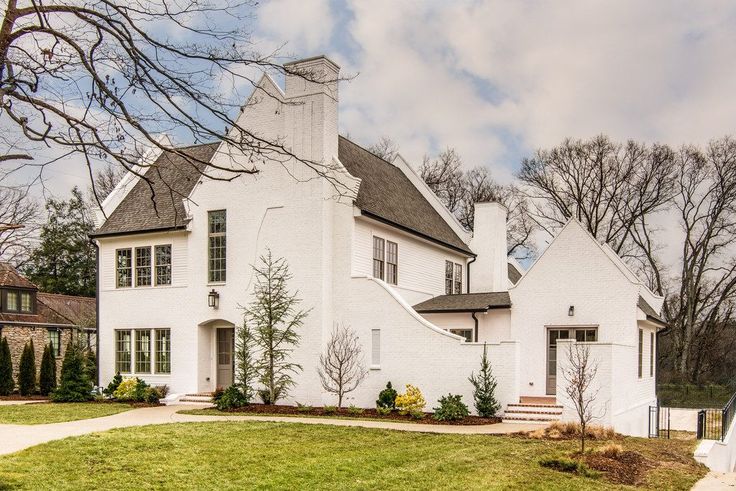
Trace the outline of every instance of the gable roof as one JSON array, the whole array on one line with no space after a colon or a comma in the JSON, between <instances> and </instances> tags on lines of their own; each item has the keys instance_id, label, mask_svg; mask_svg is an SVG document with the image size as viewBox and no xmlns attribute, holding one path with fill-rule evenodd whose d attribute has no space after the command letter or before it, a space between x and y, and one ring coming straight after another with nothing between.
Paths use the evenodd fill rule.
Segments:
<instances>
[{"instance_id":1,"label":"gable roof","mask_svg":"<svg viewBox=\"0 0 736 491\"><path fill-rule=\"evenodd\" d=\"M0 262L0 287L8 287L30 289L36 290L37 286L23 276L11 265L5 262Z\"/></svg>"},{"instance_id":2,"label":"gable roof","mask_svg":"<svg viewBox=\"0 0 736 491\"><path fill-rule=\"evenodd\" d=\"M654 308L650 306L648 302L640 295L638 299L637 307L646 315L647 320L667 326L667 323L661 316Z\"/></svg>"},{"instance_id":3,"label":"gable roof","mask_svg":"<svg viewBox=\"0 0 736 491\"><path fill-rule=\"evenodd\" d=\"M413 307L416 312L421 313L438 313L461 312L485 312L491 309L504 308L510 308L511 304L510 297L508 292L486 292L484 293L454 294L450 295L440 295L420 303Z\"/></svg>"},{"instance_id":4,"label":"gable roof","mask_svg":"<svg viewBox=\"0 0 736 491\"><path fill-rule=\"evenodd\" d=\"M413 184L401 169L375 155L346 138L339 136L338 158L351 175L361 179L361 183L355 203L364 215L395 226L430 240L467 254L473 254L470 249Z\"/></svg>"},{"instance_id":5,"label":"gable roof","mask_svg":"<svg viewBox=\"0 0 736 491\"><path fill-rule=\"evenodd\" d=\"M140 179L97 231L92 235L100 236L183 228L186 224L186 212L184 206L184 200L191 192L198 181L205 166L202 162L208 162L213 156L220 143L210 143L179 148L190 158L171 152L163 152L145 173L145 179Z\"/></svg>"},{"instance_id":6,"label":"gable roof","mask_svg":"<svg viewBox=\"0 0 736 491\"><path fill-rule=\"evenodd\" d=\"M508 262L508 274L507 272L508 279L512 284L516 284L520 279L522 275L522 273L517 269L515 265L510 262Z\"/></svg>"}]
</instances>

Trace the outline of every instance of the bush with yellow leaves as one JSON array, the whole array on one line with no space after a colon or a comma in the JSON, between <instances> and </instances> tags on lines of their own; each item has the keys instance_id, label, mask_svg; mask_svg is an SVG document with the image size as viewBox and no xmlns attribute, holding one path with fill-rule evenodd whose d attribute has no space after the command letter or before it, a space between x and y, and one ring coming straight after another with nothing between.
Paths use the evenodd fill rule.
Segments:
<instances>
[{"instance_id":1,"label":"bush with yellow leaves","mask_svg":"<svg viewBox=\"0 0 736 491\"><path fill-rule=\"evenodd\" d=\"M423 410L426 405L426 402L420 390L413 385L407 384L406 387L406 392L397 396L395 400L395 405L400 414L403 415L409 414L416 417L423 414Z\"/></svg>"}]
</instances>

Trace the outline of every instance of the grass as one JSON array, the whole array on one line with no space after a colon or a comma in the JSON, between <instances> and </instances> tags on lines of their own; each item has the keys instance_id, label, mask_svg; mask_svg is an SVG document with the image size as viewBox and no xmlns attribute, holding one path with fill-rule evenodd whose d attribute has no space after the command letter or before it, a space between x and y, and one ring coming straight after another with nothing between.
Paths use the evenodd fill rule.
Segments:
<instances>
[{"instance_id":1,"label":"grass","mask_svg":"<svg viewBox=\"0 0 736 491\"><path fill-rule=\"evenodd\" d=\"M699 386L687 384L663 384L657 387L657 395L661 406L669 407L690 408L721 408L727 403L734 392L734 389L727 386L719 385L709 385Z\"/></svg>"},{"instance_id":2,"label":"grass","mask_svg":"<svg viewBox=\"0 0 736 491\"><path fill-rule=\"evenodd\" d=\"M377 489L381 488L426 489L537 489L541 490L626 489L606 482L605 476L595 479L541 467L540 459L569 456L577 448L575 442L542 440L505 436L428 434L369 429L260 422L221 422L185 423L121 429L51 442L0 458L0 489L220 489ZM664 441L626 438L618 441L628 450L636 450L659 464L648 472L644 486L653 489L689 489L707 471L692 459L693 443L678 440Z\"/></svg>"},{"instance_id":3,"label":"grass","mask_svg":"<svg viewBox=\"0 0 736 491\"><path fill-rule=\"evenodd\" d=\"M108 416L132 409L131 405L118 403L35 403L19 405L0 405L0 424L16 424L31 425L64 422Z\"/></svg>"}]
</instances>

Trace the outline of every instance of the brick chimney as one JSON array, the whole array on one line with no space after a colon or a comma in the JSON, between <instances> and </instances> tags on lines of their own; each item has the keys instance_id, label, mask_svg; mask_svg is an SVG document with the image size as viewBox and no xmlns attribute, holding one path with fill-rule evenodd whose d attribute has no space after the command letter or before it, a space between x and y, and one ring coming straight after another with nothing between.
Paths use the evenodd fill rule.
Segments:
<instances>
[{"instance_id":1,"label":"brick chimney","mask_svg":"<svg viewBox=\"0 0 736 491\"><path fill-rule=\"evenodd\" d=\"M470 242L470 248L477 256L470 269L470 287L472 292L506 291L508 274L506 229L507 209L499 203L495 202L475 203L474 218L474 228L473 237Z\"/></svg>"}]
</instances>

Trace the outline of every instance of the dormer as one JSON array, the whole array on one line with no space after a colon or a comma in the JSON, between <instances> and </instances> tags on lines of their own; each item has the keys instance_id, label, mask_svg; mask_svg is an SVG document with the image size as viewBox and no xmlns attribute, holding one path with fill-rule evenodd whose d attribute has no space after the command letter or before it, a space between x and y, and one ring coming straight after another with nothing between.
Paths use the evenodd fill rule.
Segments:
<instances>
[{"instance_id":1,"label":"dormer","mask_svg":"<svg viewBox=\"0 0 736 491\"><path fill-rule=\"evenodd\" d=\"M38 289L34 284L18 273L16 269L7 263L0 263L0 309L3 313L20 314L35 314L37 311L36 300Z\"/></svg>"}]
</instances>

